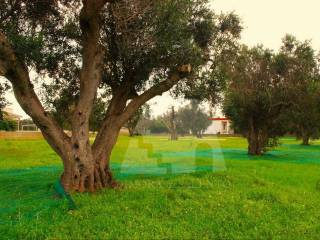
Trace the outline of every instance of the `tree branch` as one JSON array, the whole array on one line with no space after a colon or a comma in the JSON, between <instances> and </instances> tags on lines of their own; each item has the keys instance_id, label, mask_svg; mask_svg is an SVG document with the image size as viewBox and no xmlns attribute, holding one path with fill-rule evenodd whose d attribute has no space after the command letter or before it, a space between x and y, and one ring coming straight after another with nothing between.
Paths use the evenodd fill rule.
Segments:
<instances>
[{"instance_id":1,"label":"tree branch","mask_svg":"<svg viewBox=\"0 0 320 240\"><path fill-rule=\"evenodd\" d=\"M179 72L174 72L176 73L171 73L168 79L152 87L146 91L142 94L133 98L130 103L126 107L127 98L121 98L121 96L116 95L111 101L107 114L104 120L92 147L94 156L97 158L104 154L105 145L109 144L110 140L109 138L113 131L118 131L128 120L143 104L157 95L161 95L165 92L171 89L181 78Z\"/></svg>"},{"instance_id":2,"label":"tree branch","mask_svg":"<svg viewBox=\"0 0 320 240\"><path fill-rule=\"evenodd\" d=\"M175 85L183 78L187 76L192 70L191 66L189 63L178 68L174 71L169 72L167 80L161 82L151 87L143 93L139 95L134 96L128 105L126 105L127 100L132 96L125 94L127 94L126 90L130 89L127 84L131 82L127 82L113 97L110 104L105 118L102 124L102 126L92 146L93 154L97 158L104 154L104 149L107 144L109 144L109 140L110 134L112 135L114 131L118 131L142 105L154 97L168 91ZM134 81L130 83L134 85Z\"/></svg>"},{"instance_id":3,"label":"tree branch","mask_svg":"<svg viewBox=\"0 0 320 240\"><path fill-rule=\"evenodd\" d=\"M88 134L89 128L89 120L97 90L101 80L101 75L104 53L104 52L99 43L100 37L100 32L101 24L100 13L105 4L110 1L106 0L83 0L83 7L80 14L80 25L82 33L82 67L80 73L80 96L74 114L72 122L73 134L79 134L79 129L82 128L84 134Z\"/></svg>"},{"instance_id":4,"label":"tree branch","mask_svg":"<svg viewBox=\"0 0 320 240\"><path fill-rule=\"evenodd\" d=\"M175 85L179 82L182 77L181 78L180 72L171 72L167 80L163 81L147 90L142 94L132 99L130 103L127 106L121 116L121 123L124 124L131 116L136 111L145 103L151 99L158 95L162 95L163 93L168 91Z\"/></svg>"},{"instance_id":5,"label":"tree branch","mask_svg":"<svg viewBox=\"0 0 320 240\"><path fill-rule=\"evenodd\" d=\"M27 66L17 57L4 33L0 32L0 74L9 80L12 84L15 96L17 100L23 109L34 121L41 130L44 136L53 148L60 156L66 154L63 150L65 145L69 143L69 137L65 134L63 130L44 109L35 92L34 91L33 86L30 80Z\"/></svg>"}]
</instances>

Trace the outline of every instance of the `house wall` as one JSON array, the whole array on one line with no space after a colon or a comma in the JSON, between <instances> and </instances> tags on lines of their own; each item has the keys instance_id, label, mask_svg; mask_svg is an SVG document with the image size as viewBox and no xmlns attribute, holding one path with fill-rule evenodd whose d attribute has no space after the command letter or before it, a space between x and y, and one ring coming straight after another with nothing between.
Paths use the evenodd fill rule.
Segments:
<instances>
[{"instance_id":1,"label":"house wall","mask_svg":"<svg viewBox=\"0 0 320 240\"><path fill-rule=\"evenodd\" d=\"M213 120L212 123L205 132L205 134L234 134L234 132L232 128L231 127L231 122L228 120ZM226 125L226 129L223 129L223 124L225 123Z\"/></svg>"}]
</instances>

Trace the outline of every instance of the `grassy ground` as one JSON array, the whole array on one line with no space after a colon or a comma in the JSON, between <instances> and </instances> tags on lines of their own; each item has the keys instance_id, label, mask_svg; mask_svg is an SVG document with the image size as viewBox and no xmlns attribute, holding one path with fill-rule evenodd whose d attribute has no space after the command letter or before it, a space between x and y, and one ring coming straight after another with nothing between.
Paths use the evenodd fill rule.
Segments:
<instances>
[{"instance_id":1,"label":"grassy ground","mask_svg":"<svg viewBox=\"0 0 320 240\"><path fill-rule=\"evenodd\" d=\"M320 233L320 142L314 142L312 146L304 147L291 138L282 139L282 146L261 157L248 157L246 153L246 141L240 138L207 138L200 140L189 138L182 138L177 142L169 142L166 137L129 138L121 136L112 157L114 171L124 185L123 190L109 190L96 194L76 194L72 196L79 209L72 211L68 210L68 205L66 201L54 197L53 183L57 181L61 172L60 160L43 140L0 140L0 239L104 239L108 238L137 239L166 238L203 239L319 239Z\"/></svg>"}]
</instances>

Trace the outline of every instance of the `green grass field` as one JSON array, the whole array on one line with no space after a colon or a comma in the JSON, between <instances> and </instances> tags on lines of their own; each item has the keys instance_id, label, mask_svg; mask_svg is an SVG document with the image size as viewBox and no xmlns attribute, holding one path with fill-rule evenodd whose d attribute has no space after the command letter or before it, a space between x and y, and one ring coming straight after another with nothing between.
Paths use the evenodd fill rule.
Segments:
<instances>
[{"instance_id":1,"label":"green grass field","mask_svg":"<svg viewBox=\"0 0 320 240\"><path fill-rule=\"evenodd\" d=\"M241 239L320 239L320 142L313 142L312 146L304 147L291 138L283 138L281 146L262 157L249 157L246 153L246 140L239 138L206 138L199 140L187 137L175 142L168 141L167 137L144 137L132 138L121 136L112 155L112 166L118 179L123 183L124 189L108 190L94 194L76 194L72 196L77 206L77 210L69 210L66 200L55 198L53 184L58 181L62 168L59 159L43 140L0 140L0 239L116 239Z\"/></svg>"}]
</instances>

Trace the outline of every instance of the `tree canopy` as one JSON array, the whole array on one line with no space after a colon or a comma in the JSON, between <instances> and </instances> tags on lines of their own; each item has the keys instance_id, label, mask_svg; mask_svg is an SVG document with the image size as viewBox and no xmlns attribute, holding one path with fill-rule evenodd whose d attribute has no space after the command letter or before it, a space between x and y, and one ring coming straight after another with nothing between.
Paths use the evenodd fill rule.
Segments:
<instances>
[{"instance_id":1,"label":"tree canopy","mask_svg":"<svg viewBox=\"0 0 320 240\"><path fill-rule=\"evenodd\" d=\"M282 125L281 116L281 112L289 105L288 92L288 78L285 78L284 72L280 72L279 66L281 58L270 50L266 49L261 46L250 48L243 46L240 51L233 66L230 70L229 75L230 79L226 93L223 109L226 115L232 120L233 126L237 132L241 133L247 138L249 145L248 150L249 154L259 155L266 151L267 147L274 144L278 136L281 136L285 131Z\"/></svg>"},{"instance_id":2,"label":"tree canopy","mask_svg":"<svg viewBox=\"0 0 320 240\"><path fill-rule=\"evenodd\" d=\"M303 41L305 42L298 41L293 35L287 35L283 40L283 45L280 52L282 60L282 65L291 70L291 79L292 83L290 89L291 100L292 104L283 113L285 116L291 132L295 133L297 137L303 139L303 144L308 146L310 138L318 138L320 129L320 89L319 60L315 50L312 47L310 41Z\"/></svg>"}]
</instances>

